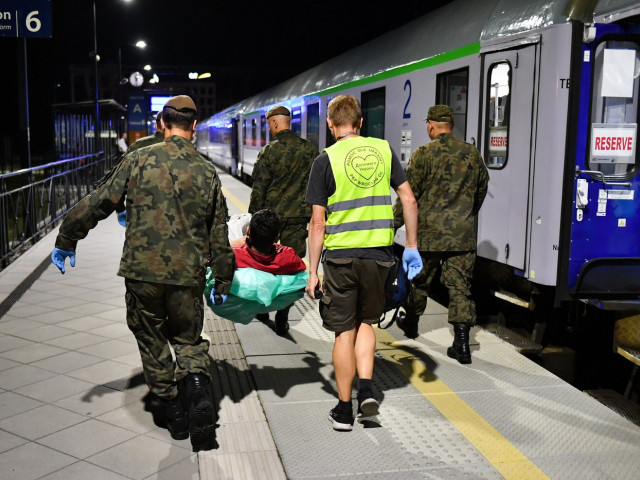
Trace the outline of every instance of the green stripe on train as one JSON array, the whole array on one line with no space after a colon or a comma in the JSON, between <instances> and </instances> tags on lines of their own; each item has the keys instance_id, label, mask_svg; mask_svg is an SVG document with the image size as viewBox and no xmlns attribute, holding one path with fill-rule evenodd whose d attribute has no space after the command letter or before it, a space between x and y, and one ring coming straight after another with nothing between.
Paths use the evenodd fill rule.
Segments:
<instances>
[{"instance_id":1,"label":"green stripe on train","mask_svg":"<svg viewBox=\"0 0 640 480\"><path fill-rule=\"evenodd\" d=\"M475 43L425 59L401 66L390 69L368 77L344 83L324 90L309 94L304 95L305 99L327 95L346 89L364 85L402 75L433 66L448 62L471 55L480 53L480 42ZM242 117L248 117L262 112L258 110L251 112L243 113Z\"/></svg>"},{"instance_id":2,"label":"green stripe on train","mask_svg":"<svg viewBox=\"0 0 640 480\"><path fill-rule=\"evenodd\" d=\"M403 66L398 67L361 79L352 81L311 94L305 96L305 98L326 95L350 88L368 84L419 70L436 65L448 62L471 55L480 53L480 42L475 43L447 52Z\"/></svg>"}]
</instances>

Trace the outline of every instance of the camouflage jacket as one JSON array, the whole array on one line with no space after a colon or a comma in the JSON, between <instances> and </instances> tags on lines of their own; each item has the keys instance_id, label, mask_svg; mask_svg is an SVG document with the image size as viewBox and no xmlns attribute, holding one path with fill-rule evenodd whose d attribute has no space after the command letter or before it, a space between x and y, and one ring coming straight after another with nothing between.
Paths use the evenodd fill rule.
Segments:
<instances>
[{"instance_id":1,"label":"camouflage jacket","mask_svg":"<svg viewBox=\"0 0 640 480\"><path fill-rule=\"evenodd\" d=\"M254 213L261 209L267 208L275 211L282 220L288 223L307 223L311 216L311 206L304 201L311 167L314 160L318 155L318 150L312 143L287 129L281 131L259 152L252 176L252 188L248 213Z\"/></svg>"},{"instance_id":2,"label":"camouflage jacket","mask_svg":"<svg viewBox=\"0 0 640 480\"><path fill-rule=\"evenodd\" d=\"M103 185L77 203L65 216L56 241L57 248L75 251L76 245L101 220L109 216L126 195L127 220L124 246L118 275L141 281L189 286L204 284L206 267L211 258L211 267L216 279L216 290L222 293L229 292L235 268L234 253L228 242L228 210L214 166L196 152L191 142L181 136L170 136L162 143L138 150L129 155Z\"/></svg>"},{"instance_id":3,"label":"camouflage jacket","mask_svg":"<svg viewBox=\"0 0 640 480\"><path fill-rule=\"evenodd\" d=\"M164 140L164 133L156 131L153 135L146 136L139 139L133 142L129 147L127 151L127 155L141 148L163 142Z\"/></svg>"},{"instance_id":4,"label":"camouflage jacket","mask_svg":"<svg viewBox=\"0 0 640 480\"><path fill-rule=\"evenodd\" d=\"M429 143L420 147L412 154L406 172L407 178L418 203L418 249L424 251L458 251L477 250L477 214L486 196L489 176L479 152L474 146L457 139L450 134L440 134ZM403 225L402 206L398 198L394 206L394 217L396 229Z\"/></svg>"}]
</instances>

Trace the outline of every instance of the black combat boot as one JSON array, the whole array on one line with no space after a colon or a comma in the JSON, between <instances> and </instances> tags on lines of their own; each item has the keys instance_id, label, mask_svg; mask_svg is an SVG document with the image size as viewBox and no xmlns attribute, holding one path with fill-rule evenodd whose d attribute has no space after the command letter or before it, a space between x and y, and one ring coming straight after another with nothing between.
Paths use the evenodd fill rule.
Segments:
<instances>
[{"instance_id":1,"label":"black combat boot","mask_svg":"<svg viewBox=\"0 0 640 480\"><path fill-rule=\"evenodd\" d=\"M452 346L447 349L447 355L451 358L455 359L462 364L471 364L471 354L469 344L469 337L470 325L463 323L454 323L454 340Z\"/></svg>"},{"instance_id":2,"label":"black combat boot","mask_svg":"<svg viewBox=\"0 0 640 480\"><path fill-rule=\"evenodd\" d=\"M400 311L398 314L396 322L399 328L403 330L404 334L407 338L414 339L418 337L418 325L419 317L411 314Z\"/></svg>"},{"instance_id":3,"label":"black combat boot","mask_svg":"<svg viewBox=\"0 0 640 480\"><path fill-rule=\"evenodd\" d=\"M164 401L164 410L165 422L172 438L178 440L183 440L189 438L189 424L188 417L179 398L175 397L174 399Z\"/></svg>"},{"instance_id":4,"label":"black combat boot","mask_svg":"<svg viewBox=\"0 0 640 480\"><path fill-rule=\"evenodd\" d=\"M190 374L182 380L183 384L182 392L189 419L189 432L191 439L192 447L194 452L216 448L214 412L214 408L210 393L209 380L207 376L203 374Z\"/></svg>"},{"instance_id":5,"label":"black combat boot","mask_svg":"<svg viewBox=\"0 0 640 480\"><path fill-rule=\"evenodd\" d=\"M275 322L275 333L280 336L284 336L289 330L288 315L290 307L280 310L276 311Z\"/></svg>"}]
</instances>

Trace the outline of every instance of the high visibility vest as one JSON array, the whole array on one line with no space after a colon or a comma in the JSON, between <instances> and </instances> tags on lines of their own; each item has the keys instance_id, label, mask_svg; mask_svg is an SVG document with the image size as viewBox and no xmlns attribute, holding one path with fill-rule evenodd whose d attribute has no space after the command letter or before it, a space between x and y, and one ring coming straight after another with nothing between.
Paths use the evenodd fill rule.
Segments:
<instances>
[{"instance_id":1,"label":"high visibility vest","mask_svg":"<svg viewBox=\"0 0 640 480\"><path fill-rule=\"evenodd\" d=\"M389 246L393 244L394 232L394 221L390 190L391 163L392 157L390 147L387 141L368 137L357 137L341 141L323 150L327 152L336 184L336 192L328 198L326 227L324 241L324 247L330 250L338 249Z\"/></svg>"}]
</instances>

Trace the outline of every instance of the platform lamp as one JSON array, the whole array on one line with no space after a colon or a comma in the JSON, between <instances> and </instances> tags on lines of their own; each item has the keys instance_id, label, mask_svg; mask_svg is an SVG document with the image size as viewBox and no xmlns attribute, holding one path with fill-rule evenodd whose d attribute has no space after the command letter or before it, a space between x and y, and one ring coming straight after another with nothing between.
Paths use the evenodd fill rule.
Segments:
<instances>
[{"instance_id":1,"label":"platform lamp","mask_svg":"<svg viewBox=\"0 0 640 480\"><path fill-rule=\"evenodd\" d=\"M122 46L134 46L140 49L144 49L148 46L144 40L140 40L134 45L126 44L118 47L118 76L120 85L124 85L129 82L129 78L123 77L122 72Z\"/></svg>"}]
</instances>

